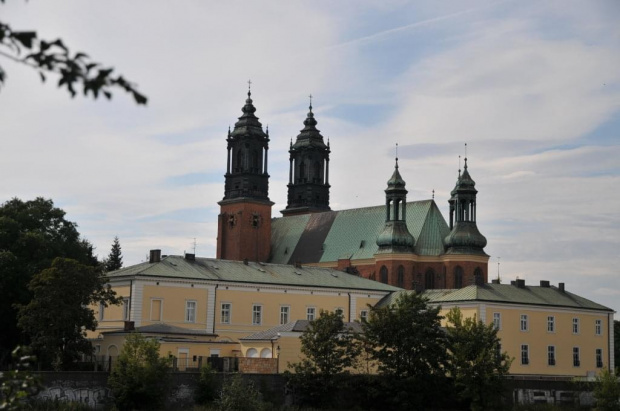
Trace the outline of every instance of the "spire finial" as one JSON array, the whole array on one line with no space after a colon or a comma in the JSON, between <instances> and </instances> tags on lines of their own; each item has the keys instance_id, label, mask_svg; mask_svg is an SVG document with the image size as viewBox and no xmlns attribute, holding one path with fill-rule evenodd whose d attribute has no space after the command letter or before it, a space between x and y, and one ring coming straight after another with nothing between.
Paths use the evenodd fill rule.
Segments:
<instances>
[{"instance_id":1,"label":"spire finial","mask_svg":"<svg viewBox=\"0 0 620 411\"><path fill-rule=\"evenodd\" d=\"M498 264L497 277L498 283L501 283L500 272L500 258L502 257L498 257L497 256L498 260L497 266Z\"/></svg>"},{"instance_id":2,"label":"spire finial","mask_svg":"<svg viewBox=\"0 0 620 411\"><path fill-rule=\"evenodd\" d=\"M434 201L435 192L434 188L432 191L432 198Z\"/></svg>"},{"instance_id":3,"label":"spire finial","mask_svg":"<svg viewBox=\"0 0 620 411\"><path fill-rule=\"evenodd\" d=\"M310 94L309 97L309 110L312 111L312 94Z\"/></svg>"},{"instance_id":4,"label":"spire finial","mask_svg":"<svg viewBox=\"0 0 620 411\"><path fill-rule=\"evenodd\" d=\"M459 154L458 158L459 156L459 163L458 176L460 179L461 173L461 157Z\"/></svg>"},{"instance_id":5,"label":"spire finial","mask_svg":"<svg viewBox=\"0 0 620 411\"><path fill-rule=\"evenodd\" d=\"M251 85L252 83L250 79L248 81L248 97L251 96Z\"/></svg>"},{"instance_id":6,"label":"spire finial","mask_svg":"<svg viewBox=\"0 0 620 411\"><path fill-rule=\"evenodd\" d=\"M395 150L395 159L396 163L395 168L398 168L398 143L396 143Z\"/></svg>"},{"instance_id":7,"label":"spire finial","mask_svg":"<svg viewBox=\"0 0 620 411\"><path fill-rule=\"evenodd\" d=\"M467 143L465 143L464 148L465 153L464 162L464 169L467 170Z\"/></svg>"}]
</instances>

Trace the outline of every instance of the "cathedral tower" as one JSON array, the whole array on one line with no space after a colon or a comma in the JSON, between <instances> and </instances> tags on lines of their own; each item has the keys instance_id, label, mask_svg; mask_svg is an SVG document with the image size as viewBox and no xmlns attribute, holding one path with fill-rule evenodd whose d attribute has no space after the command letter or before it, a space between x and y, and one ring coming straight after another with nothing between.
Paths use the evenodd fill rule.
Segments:
<instances>
[{"instance_id":1,"label":"cathedral tower","mask_svg":"<svg viewBox=\"0 0 620 411\"><path fill-rule=\"evenodd\" d=\"M269 138L268 131L264 132L261 124L255 114L256 109L251 98L251 92L248 90L248 96L242 110L242 115L235 124L233 131L228 130L227 145L227 168L225 176L225 191L223 200L219 202L220 212L218 223L217 258L235 260L267 261L270 253L271 219L271 209L273 204L268 197L268 148Z\"/></svg>"},{"instance_id":2,"label":"cathedral tower","mask_svg":"<svg viewBox=\"0 0 620 411\"><path fill-rule=\"evenodd\" d=\"M317 122L312 111L312 104L310 100L309 112L304 122L304 126L293 145L291 141L290 151L290 163L287 207L282 212L283 216L316 212L329 211L329 158L330 150L329 143L326 145L320 131L316 128Z\"/></svg>"}]
</instances>

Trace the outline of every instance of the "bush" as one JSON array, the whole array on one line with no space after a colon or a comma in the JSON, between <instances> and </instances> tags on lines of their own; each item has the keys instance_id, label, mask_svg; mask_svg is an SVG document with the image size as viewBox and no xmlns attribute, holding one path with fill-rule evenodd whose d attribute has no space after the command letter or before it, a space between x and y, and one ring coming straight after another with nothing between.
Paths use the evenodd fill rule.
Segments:
<instances>
[{"instance_id":1,"label":"bush","mask_svg":"<svg viewBox=\"0 0 620 411\"><path fill-rule=\"evenodd\" d=\"M601 411L616 411L620 410L620 386L618 383L618 379L615 373L605 368L599 374L596 379L596 383L594 387L594 396L596 400L596 410Z\"/></svg>"},{"instance_id":2,"label":"bush","mask_svg":"<svg viewBox=\"0 0 620 411\"><path fill-rule=\"evenodd\" d=\"M168 359L159 357L159 350L160 344L156 340L144 338L140 333L132 333L127 338L114 368L108 380L108 385L113 392L115 405L121 410L157 409L163 407L168 391L168 372L170 364Z\"/></svg>"},{"instance_id":3,"label":"bush","mask_svg":"<svg viewBox=\"0 0 620 411\"><path fill-rule=\"evenodd\" d=\"M216 402L218 411L259 411L263 410L267 411L269 408L267 404L263 402L262 395L255 387L252 381L244 382L240 374L235 374L224 383L221 390L220 395Z\"/></svg>"},{"instance_id":4,"label":"bush","mask_svg":"<svg viewBox=\"0 0 620 411\"><path fill-rule=\"evenodd\" d=\"M195 394L195 402L202 405L212 403L216 398L217 392L217 388L216 373L208 363L200 369L200 374Z\"/></svg>"}]
</instances>

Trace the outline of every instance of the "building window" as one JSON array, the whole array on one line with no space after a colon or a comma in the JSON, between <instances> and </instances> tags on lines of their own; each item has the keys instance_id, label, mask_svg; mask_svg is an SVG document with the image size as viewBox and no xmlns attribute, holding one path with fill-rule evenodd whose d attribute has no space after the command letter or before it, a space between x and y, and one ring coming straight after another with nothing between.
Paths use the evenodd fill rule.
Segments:
<instances>
[{"instance_id":1,"label":"building window","mask_svg":"<svg viewBox=\"0 0 620 411\"><path fill-rule=\"evenodd\" d=\"M493 325L496 330L500 330L501 328L501 313L495 312L493 314Z\"/></svg>"},{"instance_id":2,"label":"building window","mask_svg":"<svg viewBox=\"0 0 620 411\"><path fill-rule=\"evenodd\" d=\"M105 303L102 300L99 304L98 319L100 321L102 321L104 318Z\"/></svg>"},{"instance_id":3,"label":"building window","mask_svg":"<svg viewBox=\"0 0 620 411\"><path fill-rule=\"evenodd\" d=\"M255 325L261 325L262 323L262 305L259 305L255 304L254 306L253 304L252 317L252 324Z\"/></svg>"},{"instance_id":4,"label":"building window","mask_svg":"<svg viewBox=\"0 0 620 411\"><path fill-rule=\"evenodd\" d=\"M578 334L579 332L579 318L573 318L572 322L573 326L573 334Z\"/></svg>"},{"instance_id":5,"label":"building window","mask_svg":"<svg viewBox=\"0 0 620 411\"><path fill-rule=\"evenodd\" d=\"M125 321L129 321L130 319L130 299L128 298L123 298L123 320Z\"/></svg>"},{"instance_id":6,"label":"building window","mask_svg":"<svg viewBox=\"0 0 620 411\"><path fill-rule=\"evenodd\" d=\"M548 346L548 365L552 366L556 365L555 354L555 346Z\"/></svg>"},{"instance_id":7,"label":"building window","mask_svg":"<svg viewBox=\"0 0 620 411\"><path fill-rule=\"evenodd\" d=\"M434 289L435 287L435 274L433 269L432 268L428 268L425 273L425 289Z\"/></svg>"},{"instance_id":8,"label":"building window","mask_svg":"<svg viewBox=\"0 0 620 411\"><path fill-rule=\"evenodd\" d=\"M360 318L362 321L366 321L368 317L368 310L361 310L360 313Z\"/></svg>"},{"instance_id":9,"label":"building window","mask_svg":"<svg viewBox=\"0 0 620 411\"><path fill-rule=\"evenodd\" d=\"M310 321L314 321L316 312L316 308L314 307L307 307L307 320Z\"/></svg>"},{"instance_id":10,"label":"building window","mask_svg":"<svg viewBox=\"0 0 620 411\"><path fill-rule=\"evenodd\" d=\"M602 335L602 320L595 320L595 335L599 335L598 336Z\"/></svg>"},{"instance_id":11,"label":"building window","mask_svg":"<svg viewBox=\"0 0 620 411\"><path fill-rule=\"evenodd\" d=\"M386 266L382 266L380 269L380 282L387 284L388 282L388 270Z\"/></svg>"},{"instance_id":12,"label":"building window","mask_svg":"<svg viewBox=\"0 0 620 411\"><path fill-rule=\"evenodd\" d=\"M479 286L483 286L484 284L484 279L482 271L480 268L476 268L474 272L474 281L475 285Z\"/></svg>"},{"instance_id":13,"label":"building window","mask_svg":"<svg viewBox=\"0 0 620 411\"><path fill-rule=\"evenodd\" d=\"M186 301L185 320L185 322L191 323L195 323L196 321L196 301L188 300L190 301Z\"/></svg>"},{"instance_id":14,"label":"building window","mask_svg":"<svg viewBox=\"0 0 620 411\"><path fill-rule=\"evenodd\" d=\"M163 301L162 299L152 299L151 302L151 321L162 321Z\"/></svg>"},{"instance_id":15,"label":"building window","mask_svg":"<svg viewBox=\"0 0 620 411\"><path fill-rule=\"evenodd\" d=\"M290 306L281 306L280 309L280 324L286 324L289 322Z\"/></svg>"},{"instance_id":16,"label":"building window","mask_svg":"<svg viewBox=\"0 0 620 411\"><path fill-rule=\"evenodd\" d=\"M596 349L596 367L598 368L602 368L603 366L603 354L602 349Z\"/></svg>"},{"instance_id":17,"label":"building window","mask_svg":"<svg viewBox=\"0 0 620 411\"><path fill-rule=\"evenodd\" d=\"M528 365L529 363L529 346L527 345L521 345L521 364L524 365Z\"/></svg>"},{"instance_id":18,"label":"building window","mask_svg":"<svg viewBox=\"0 0 620 411\"><path fill-rule=\"evenodd\" d=\"M523 331L528 331L528 315L523 315L523 313L520 317L520 330Z\"/></svg>"},{"instance_id":19,"label":"building window","mask_svg":"<svg viewBox=\"0 0 620 411\"><path fill-rule=\"evenodd\" d=\"M575 367L579 367L580 365L580 351L579 347L573 347L573 366Z\"/></svg>"},{"instance_id":20,"label":"building window","mask_svg":"<svg viewBox=\"0 0 620 411\"><path fill-rule=\"evenodd\" d=\"M463 270L461 266L457 266L454 270L454 289L458 289L462 288L463 284L463 274L464 274Z\"/></svg>"},{"instance_id":21,"label":"building window","mask_svg":"<svg viewBox=\"0 0 620 411\"><path fill-rule=\"evenodd\" d=\"M553 316L548 316L547 319L547 331L552 333L555 332L555 317Z\"/></svg>"},{"instance_id":22,"label":"building window","mask_svg":"<svg viewBox=\"0 0 620 411\"><path fill-rule=\"evenodd\" d=\"M404 268L401 264L398 268L397 281L397 285L402 288L403 286L404 288Z\"/></svg>"},{"instance_id":23,"label":"building window","mask_svg":"<svg viewBox=\"0 0 620 411\"><path fill-rule=\"evenodd\" d=\"M222 303L221 306L221 323L224 324L230 324L231 318L231 303Z\"/></svg>"}]
</instances>

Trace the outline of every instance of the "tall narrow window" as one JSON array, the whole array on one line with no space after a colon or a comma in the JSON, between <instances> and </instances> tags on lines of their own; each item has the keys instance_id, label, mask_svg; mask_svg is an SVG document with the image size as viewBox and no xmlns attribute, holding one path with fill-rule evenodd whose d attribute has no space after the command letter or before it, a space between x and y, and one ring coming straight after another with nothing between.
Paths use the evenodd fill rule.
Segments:
<instances>
[{"instance_id":1,"label":"tall narrow window","mask_svg":"<svg viewBox=\"0 0 620 411\"><path fill-rule=\"evenodd\" d=\"M160 321L162 320L163 300L161 299L152 299L151 302L151 321Z\"/></svg>"},{"instance_id":2,"label":"tall narrow window","mask_svg":"<svg viewBox=\"0 0 620 411\"><path fill-rule=\"evenodd\" d=\"M255 325L261 325L262 323L262 306L260 305L255 304L254 306L253 304L252 317L252 324Z\"/></svg>"},{"instance_id":3,"label":"tall narrow window","mask_svg":"<svg viewBox=\"0 0 620 411\"><path fill-rule=\"evenodd\" d=\"M307 319L308 321L312 321L315 319L316 309L315 307L307 307Z\"/></svg>"},{"instance_id":4,"label":"tall narrow window","mask_svg":"<svg viewBox=\"0 0 620 411\"><path fill-rule=\"evenodd\" d=\"M402 288L404 285L404 268L401 264L398 268L397 281L397 285Z\"/></svg>"},{"instance_id":5,"label":"tall narrow window","mask_svg":"<svg viewBox=\"0 0 620 411\"><path fill-rule=\"evenodd\" d=\"M501 313L497 312L493 313L493 325L496 330L500 330L501 328Z\"/></svg>"},{"instance_id":6,"label":"tall narrow window","mask_svg":"<svg viewBox=\"0 0 620 411\"><path fill-rule=\"evenodd\" d=\"M555 352L555 346L548 346L548 365L552 366L556 365Z\"/></svg>"},{"instance_id":7,"label":"tall narrow window","mask_svg":"<svg viewBox=\"0 0 620 411\"><path fill-rule=\"evenodd\" d=\"M520 316L520 330L523 331L528 331L528 315L521 314L523 315Z\"/></svg>"},{"instance_id":8,"label":"tall narrow window","mask_svg":"<svg viewBox=\"0 0 620 411\"><path fill-rule=\"evenodd\" d=\"M368 317L368 311L366 310L361 310L360 313L360 320L362 321L366 321Z\"/></svg>"},{"instance_id":9,"label":"tall narrow window","mask_svg":"<svg viewBox=\"0 0 620 411\"><path fill-rule=\"evenodd\" d=\"M579 367L580 365L580 351L579 347L573 347L573 366L575 367Z\"/></svg>"},{"instance_id":10,"label":"tall narrow window","mask_svg":"<svg viewBox=\"0 0 620 411\"><path fill-rule=\"evenodd\" d=\"M484 279L482 271L480 268L476 268L474 272L474 281L475 285L479 286L483 286L484 284Z\"/></svg>"},{"instance_id":11,"label":"tall narrow window","mask_svg":"<svg viewBox=\"0 0 620 411\"><path fill-rule=\"evenodd\" d=\"M454 289L458 289L462 288L463 284L463 278L464 272L461 266L457 266L454 270Z\"/></svg>"},{"instance_id":12,"label":"tall narrow window","mask_svg":"<svg viewBox=\"0 0 620 411\"><path fill-rule=\"evenodd\" d=\"M435 278L435 274L433 269L429 268L426 270L425 277L425 289L434 289L435 287L435 281L434 283Z\"/></svg>"},{"instance_id":13,"label":"tall narrow window","mask_svg":"<svg viewBox=\"0 0 620 411\"><path fill-rule=\"evenodd\" d=\"M553 316L548 316L547 319L547 331L551 333L555 332L555 317Z\"/></svg>"},{"instance_id":14,"label":"tall narrow window","mask_svg":"<svg viewBox=\"0 0 620 411\"><path fill-rule=\"evenodd\" d=\"M521 364L524 365L528 365L529 363L529 346L524 344L525 345L521 345Z\"/></svg>"},{"instance_id":15,"label":"tall narrow window","mask_svg":"<svg viewBox=\"0 0 620 411\"><path fill-rule=\"evenodd\" d=\"M191 323L195 323L196 319L196 301L191 300L186 301L185 318L185 322Z\"/></svg>"},{"instance_id":16,"label":"tall narrow window","mask_svg":"<svg viewBox=\"0 0 620 411\"><path fill-rule=\"evenodd\" d=\"M231 304L229 303L222 303L221 306L221 318L220 322L223 324L230 324L231 318Z\"/></svg>"},{"instance_id":17,"label":"tall narrow window","mask_svg":"<svg viewBox=\"0 0 620 411\"><path fill-rule=\"evenodd\" d=\"M579 318L573 318L572 322L573 326L573 334L579 334Z\"/></svg>"},{"instance_id":18,"label":"tall narrow window","mask_svg":"<svg viewBox=\"0 0 620 411\"><path fill-rule=\"evenodd\" d=\"M286 324L289 322L290 310L290 306L281 306L280 309L280 324Z\"/></svg>"},{"instance_id":19,"label":"tall narrow window","mask_svg":"<svg viewBox=\"0 0 620 411\"><path fill-rule=\"evenodd\" d=\"M122 302L123 308L123 320L125 321L129 321L130 319L130 300L127 296L126 298L123 298L123 304Z\"/></svg>"},{"instance_id":20,"label":"tall narrow window","mask_svg":"<svg viewBox=\"0 0 620 411\"><path fill-rule=\"evenodd\" d=\"M598 336L602 335L602 320L595 320L595 335L599 335Z\"/></svg>"},{"instance_id":21,"label":"tall narrow window","mask_svg":"<svg viewBox=\"0 0 620 411\"><path fill-rule=\"evenodd\" d=\"M603 366L603 350L601 349L596 349L596 367L598 368L602 368Z\"/></svg>"},{"instance_id":22,"label":"tall narrow window","mask_svg":"<svg viewBox=\"0 0 620 411\"><path fill-rule=\"evenodd\" d=\"M387 284L388 282L388 270L386 266L382 266L380 269L380 281L383 283Z\"/></svg>"},{"instance_id":23,"label":"tall narrow window","mask_svg":"<svg viewBox=\"0 0 620 411\"><path fill-rule=\"evenodd\" d=\"M102 300L99 304L98 316L98 320L101 321L104 319L105 304Z\"/></svg>"}]
</instances>

